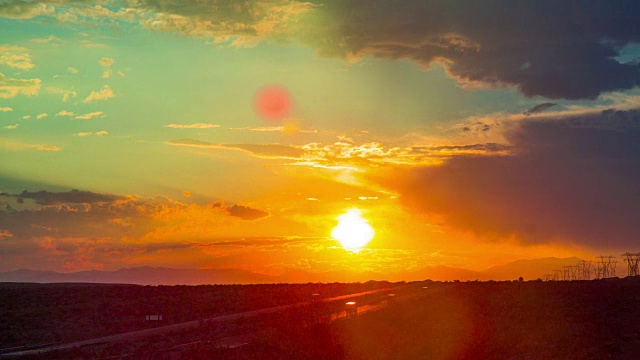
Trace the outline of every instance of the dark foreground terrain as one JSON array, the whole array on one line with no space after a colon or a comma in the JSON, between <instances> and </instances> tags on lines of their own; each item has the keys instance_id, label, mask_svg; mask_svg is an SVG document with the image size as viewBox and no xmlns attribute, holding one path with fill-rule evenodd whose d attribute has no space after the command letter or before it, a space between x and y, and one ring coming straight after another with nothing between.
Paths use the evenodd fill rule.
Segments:
<instances>
[{"instance_id":1,"label":"dark foreground terrain","mask_svg":"<svg viewBox=\"0 0 640 360\"><path fill-rule=\"evenodd\" d=\"M627 278L587 281L559 282L479 282L431 284L422 297L404 302L398 302L382 310L365 314L349 320L303 329L286 329L270 337L224 355L230 359L314 358L381 359L640 359L640 278Z\"/></svg>"},{"instance_id":2,"label":"dark foreground terrain","mask_svg":"<svg viewBox=\"0 0 640 360\"><path fill-rule=\"evenodd\" d=\"M362 284L301 284L166 286L115 285L103 284L50 284L0 283L0 354L2 349L23 346L30 347L40 344L65 343L149 328L157 324L145 323L146 315L163 314L163 321L158 325L167 325L264 308L297 303L312 300L311 294L317 293L323 298L384 288L392 285L386 282L370 282Z\"/></svg>"},{"instance_id":3,"label":"dark foreground terrain","mask_svg":"<svg viewBox=\"0 0 640 360\"><path fill-rule=\"evenodd\" d=\"M563 282L428 282L410 284L399 291L397 297L380 307L347 319L318 316L332 309L303 307L285 311L279 314L235 321L231 324L203 323L198 329L126 343L96 346L24 357L35 359L104 359L108 358L151 359L464 359L640 359L640 278L615 279ZM185 309L198 309L189 295L190 291L197 293L199 287L184 287L185 296L174 299ZM289 287L308 294L309 287L302 290L300 286L322 286L321 285L278 285L283 292ZM73 319L50 325L52 329L74 326ZM232 347L215 340L238 336ZM352 284L359 291L367 285ZM368 287L381 284L369 282Z\"/></svg>"}]
</instances>

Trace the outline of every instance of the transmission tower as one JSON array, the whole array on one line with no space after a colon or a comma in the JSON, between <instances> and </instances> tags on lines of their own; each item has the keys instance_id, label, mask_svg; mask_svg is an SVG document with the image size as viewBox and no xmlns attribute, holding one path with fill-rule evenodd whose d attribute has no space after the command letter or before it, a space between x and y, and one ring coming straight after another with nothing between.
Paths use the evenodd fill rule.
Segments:
<instances>
[{"instance_id":1,"label":"transmission tower","mask_svg":"<svg viewBox=\"0 0 640 360\"><path fill-rule=\"evenodd\" d=\"M589 280L591 279L591 275L592 261L581 260L578 264L580 271L580 279L585 280Z\"/></svg>"},{"instance_id":2,"label":"transmission tower","mask_svg":"<svg viewBox=\"0 0 640 360\"><path fill-rule=\"evenodd\" d=\"M640 253L632 253L626 252L628 253L622 254L624 261L626 261L628 266L628 276L638 276L639 274Z\"/></svg>"},{"instance_id":3,"label":"transmission tower","mask_svg":"<svg viewBox=\"0 0 640 360\"><path fill-rule=\"evenodd\" d=\"M571 269L570 271L571 266L563 266L562 277L562 279L566 281L571 280Z\"/></svg>"},{"instance_id":4,"label":"transmission tower","mask_svg":"<svg viewBox=\"0 0 640 360\"><path fill-rule=\"evenodd\" d=\"M610 276L612 277L616 277L616 272L617 262L619 261L615 260L611 260L609 263L610 269Z\"/></svg>"},{"instance_id":5,"label":"transmission tower","mask_svg":"<svg viewBox=\"0 0 640 360\"><path fill-rule=\"evenodd\" d=\"M575 266L570 266L571 274L571 279L574 280L581 280L581 272L580 265L573 265Z\"/></svg>"},{"instance_id":6,"label":"transmission tower","mask_svg":"<svg viewBox=\"0 0 640 360\"><path fill-rule=\"evenodd\" d=\"M583 273L582 264L579 262L574 266L576 275L576 280L583 280Z\"/></svg>"},{"instance_id":7,"label":"transmission tower","mask_svg":"<svg viewBox=\"0 0 640 360\"><path fill-rule=\"evenodd\" d=\"M602 256L598 256L598 266L599 278L605 278L614 277L617 263L614 256L604 256L600 255Z\"/></svg>"}]
</instances>

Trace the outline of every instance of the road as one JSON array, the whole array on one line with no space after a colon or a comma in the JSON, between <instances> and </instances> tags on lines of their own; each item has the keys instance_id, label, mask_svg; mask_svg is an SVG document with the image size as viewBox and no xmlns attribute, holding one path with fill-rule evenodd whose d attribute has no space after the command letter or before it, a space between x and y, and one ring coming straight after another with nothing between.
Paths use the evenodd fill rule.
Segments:
<instances>
[{"instance_id":1,"label":"road","mask_svg":"<svg viewBox=\"0 0 640 360\"><path fill-rule=\"evenodd\" d=\"M40 348L1 354L0 358L4 358L37 354L57 350L61 350L92 345L132 340L139 338L162 334L170 332L195 328L199 326L201 319L192 321L174 324L148 329L134 331L75 342L44 347ZM242 318L253 317L258 315L271 314L294 308L300 306L310 305L312 302L302 302L297 304L284 305L232 314L203 319L204 321L225 322L233 321ZM384 289L374 290L322 299L320 302L332 302L347 299L354 299L362 296L389 291L396 288L386 288ZM362 308L359 312L369 308Z\"/></svg>"}]
</instances>

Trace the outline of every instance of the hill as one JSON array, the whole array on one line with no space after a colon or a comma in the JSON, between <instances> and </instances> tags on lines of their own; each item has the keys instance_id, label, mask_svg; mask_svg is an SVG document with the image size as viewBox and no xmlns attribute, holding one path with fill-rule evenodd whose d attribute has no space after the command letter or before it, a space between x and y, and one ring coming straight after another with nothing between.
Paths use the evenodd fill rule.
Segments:
<instances>
[{"instance_id":1,"label":"hill","mask_svg":"<svg viewBox=\"0 0 640 360\"><path fill-rule=\"evenodd\" d=\"M553 274L554 270L561 269L565 266L571 265L575 265L582 259L575 257L564 258L548 257L550 258L530 259L525 259L519 260L502 265L489 268L480 272L481 279L486 280L513 280L521 276L526 280L534 280L538 278L544 278L544 274Z\"/></svg>"},{"instance_id":2,"label":"hill","mask_svg":"<svg viewBox=\"0 0 640 360\"><path fill-rule=\"evenodd\" d=\"M212 284L235 284L268 283L278 282L275 278L239 269L180 269L145 267L137 267L133 268L127 268L115 271L99 271L99 270L64 273L49 271L40 271L23 269L14 271L0 273L0 282L24 282L47 283L62 283L69 282L92 283L132 284L147 285L189 285Z\"/></svg>"}]
</instances>

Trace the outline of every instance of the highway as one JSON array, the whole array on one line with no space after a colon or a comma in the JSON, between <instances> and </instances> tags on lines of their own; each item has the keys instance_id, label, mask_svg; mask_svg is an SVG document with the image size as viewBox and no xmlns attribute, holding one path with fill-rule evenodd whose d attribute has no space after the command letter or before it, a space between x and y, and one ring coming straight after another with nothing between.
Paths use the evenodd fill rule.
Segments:
<instances>
[{"instance_id":1,"label":"highway","mask_svg":"<svg viewBox=\"0 0 640 360\"><path fill-rule=\"evenodd\" d=\"M5 358L37 354L57 350L71 349L72 348L116 342L133 340L145 337L164 334L170 332L197 328L202 321L224 322L228 322L244 318L267 314L271 314L301 306L311 305L313 302L304 302L261 309L203 319L168 325L147 329L134 331L74 342L65 344L61 344L32 349L0 354L0 358ZM355 299L362 296L399 289L395 287L338 296L319 300L319 302L327 303L347 299ZM370 311L381 307L379 306L366 305L358 308L358 313Z\"/></svg>"}]
</instances>

